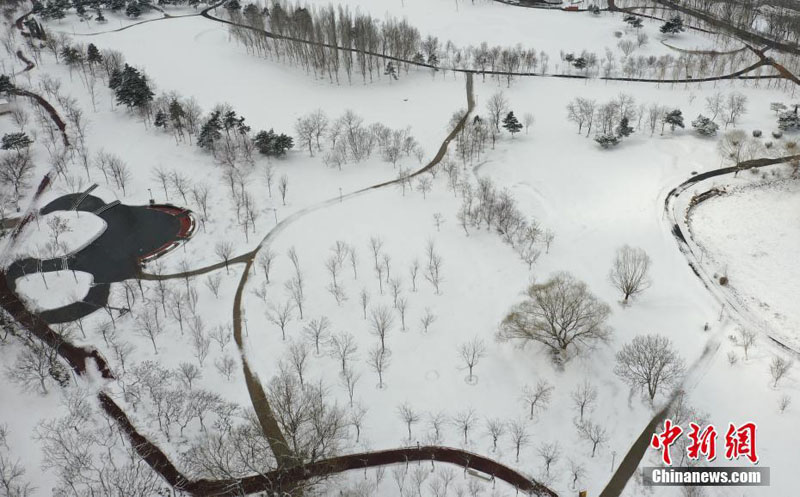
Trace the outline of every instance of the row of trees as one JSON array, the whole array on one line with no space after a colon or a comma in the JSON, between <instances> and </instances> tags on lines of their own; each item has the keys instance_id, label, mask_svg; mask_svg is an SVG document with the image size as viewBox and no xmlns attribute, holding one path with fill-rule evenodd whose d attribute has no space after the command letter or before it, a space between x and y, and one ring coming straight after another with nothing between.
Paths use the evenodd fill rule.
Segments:
<instances>
[{"instance_id":1,"label":"row of trees","mask_svg":"<svg viewBox=\"0 0 800 497\"><path fill-rule=\"evenodd\" d=\"M348 109L338 118L331 120L323 111L319 109L297 119L295 127L299 143L312 157L315 152L323 154L323 162L330 167L341 169L346 164L352 162L358 163L367 159L377 150L382 159L396 167L404 157L414 156L420 164L425 153L410 132L409 128L394 130L381 123L365 124L363 118Z\"/></svg>"}]
</instances>

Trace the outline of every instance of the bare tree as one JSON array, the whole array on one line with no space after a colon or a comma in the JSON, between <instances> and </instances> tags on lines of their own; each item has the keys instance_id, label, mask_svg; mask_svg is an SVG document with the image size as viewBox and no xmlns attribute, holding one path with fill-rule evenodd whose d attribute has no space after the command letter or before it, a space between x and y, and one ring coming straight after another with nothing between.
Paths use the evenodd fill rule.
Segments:
<instances>
[{"instance_id":1,"label":"bare tree","mask_svg":"<svg viewBox=\"0 0 800 497\"><path fill-rule=\"evenodd\" d=\"M464 444L468 445L469 441L468 440L469 432L477 422L478 418L474 409L472 408L468 408L460 411L453 417L453 423L464 436Z\"/></svg>"},{"instance_id":2,"label":"bare tree","mask_svg":"<svg viewBox=\"0 0 800 497\"><path fill-rule=\"evenodd\" d=\"M778 405L779 411L780 413L784 413L787 408L791 405L791 397L787 395L783 395L779 400Z\"/></svg>"},{"instance_id":3,"label":"bare tree","mask_svg":"<svg viewBox=\"0 0 800 497\"><path fill-rule=\"evenodd\" d=\"M285 207L286 203L286 197L288 189L288 182L289 182L287 174L282 174L279 180L278 188L281 195L282 203Z\"/></svg>"},{"instance_id":4,"label":"bare tree","mask_svg":"<svg viewBox=\"0 0 800 497\"><path fill-rule=\"evenodd\" d=\"M265 247L260 253L258 257L258 262L259 266L261 266L265 276L266 283L270 282L269 276L272 265L276 255L271 249L270 247Z\"/></svg>"},{"instance_id":5,"label":"bare tree","mask_svg":"<svg viewBox=\"0 0 800 497\"><path fill-rule=\"evenodd\" d=\"M347 368L342 375L342 383L345 387L348 393L349 401L351 407L353 407L355 388L357 383L361 376L359 373L354 372L352 368Z\"/></svg>"},{"instance_id":6,"label":"bare tree","mask_svg":"<svg viewBox=\"0 0 800 497\"><path fill-rule=\"evenodd\" d=\"M543 460L545 465L546 473L549 477L550 473L550 469L552 465L557 463L561 454L560 448L558 442L552 443L543 443L539 446L538 453Z\"/></svg>"},{"instance_id":7,"label":"bare tree","mask_svg":"<svg viewBox=\"0 0 800 497\"><path fill-rule=\"evenodd\" d=\"M499 133L500 129L500 123L502 118L508 111L508 102L503 92L502 91L498 91L491 96L487 102L487 110L489 114L491 123L495 129L495 133Z\"/></svg>"},{"instance_id":8,"label":"bare tree","mask_svg":"<svg viewBox=\"0 0 800 497\"><path fill-rule=\"evenodd\" d=\"M407 427L408 435L408 440L411 441L412 439L412 425L417 423L420 419L420 415L413 409L407 401L397 406L397 412L400 417Z\"/></svg>"},{"instance_id":9,"label":"bare tree","mask_svg":"<svg viewBox=\"0 0 800 497\"><path fill-rule=\"evenodd\" d=\"M361 293L360 291L359 299L361 306L363 314L363 318L367 320L367 308L370 298L369 294L366 289L367 288L362 288Z\"/></svg>"},{"instance_id":10,"label":"bare tree","mask_svg":"<svg viewBox=\"0 0 800 497\"><path fill-rule=\"evenodd\" d=\"M520 449L530 443L530 436L523 420L514 420L509 423L509 432L512 439L512 442L516 452L516 462L519 462Z\"/></svg>"},{"instance_id":11,"label":"bare tree","mask_svg":"<svg viewBox=\"0 0 800 497\"><path fill-rule=\"evenodd\" d=\"M769 367L771 376L774 381L773 384L773 388L776 388L779 380L783 378L792 366L792 362L780 356L775 356L772 360Z\"/></svg>"},{"instance_id":12,"label":"bare tree","mask_svg":"<svg viewBox=\"0 0 800 497\"><path fill-rule=\"evenodd\" d=\"M504 422L497 418L487 419L486 426L487 432L492 440L492 450L494 453L497 449L498 441L505 431L506 426Z\"/></svg>"},{"instance_id":13,"label":"bare tree","mask_svg":"<svg viewBox=\"0 0 800 497\"><path fill-rule=\"evenodd\" d=\"M601 302L589 291L585 283L578 281L570 273L560 272L542 284L531 284L526 293L528 299L514 306L501 323L497 338L501 340L519 340L525 343L532 341L541 343L555 355L560 353L563 358L571 348L578 349L583 346L591 346L597 342L607 339L612 331L604 324L610 312L609 306Z\"/></svg>"},{"instance_id":14,"label":"bare tree","mask_svg":"<svg viewBox=\"0 0 800 497\"><path fill-rule=\"evenodd\" d=\"M320 356L320 345L325 344L329 336L330 322L328 318L324 316L312 320L303 330L305 334L313 344L317 355Z\"/></svg>"},{"instance_id":15,"label":"bare tree","mask_svg":"<svg viewBox=\"0 0 800 497\"><path fill-rule=\"evenodd\" d=\"M743 115L746 111L747 98L744 94L737 92L733 92L728 95L725 107L726 128L729 125L735 125L737 119Z\"/></svg>"},{"instance_id":16,"label":"bare tree","mask_svg":"<svg viewBox=\"0 0 800 497\"><path fill-rule=\"evenodd\" d=\"M406 332L406 317L408 306L408 300L404 297L399 297L397 301L396 307L401 321L401 330Z\"/></svg>"},{"instance_id":17,"label":"bare tree","mask_svg":"<svg viewBox=\"0 0 800 497\"><path fill-rule=\"evenodd\" d=\"M436 321L437 317L432 312L430 308L426 307L423 316L419 319L424 333L428 333L430 326Z\"/></svg>"},{"instance_id":18,"label":"bare tree","mask_svg":"<svg viewBox=\"0 0 800 497\"><path fill-rule=\"evenodd\" d=\"M226 273L229 273L229 269L228 264L234 248L232 242L228 241L218 241L215 246L215 254L223 260L226 269Z\"/></svg>"},{"instance_id":19,"label":"bare tree","mask_svg":"<svg viewBox=\"0 0 800 497\"><path fill-rule=\"evenodd\" d=\"M155 354L158 354L158 350L156 344L156 338L162 333L162 327L157 315L157 309L152 305L150 305L138 314L136 332L140 335L150 340L152 344Z\"/></svg>"},{"instance_id":20,"label":"bare tree","mask_svg":"<svg viewBox=\"0 0 800 497\"><path fill-rule=\"evenodd\" d=\"M342 374L344 374L347 369L347 362L352 359L356 353L358 349L355 337L350 333L342 332L332 336L329 343L330 355L340 361Z\"/></svg>"},{"instance_id":21,"label":"bare tree","mask_svg":"<svg viewBox=\"0 0 800 497\"><path fill-rule=\"evenodd\" d=\"M592 452L591 457L594 457L598 447L605 444L608 439L607 431L598 424L595 423L590 420L587 420L576 425L579 435L585 440L592 444Z\"/></svg>"},{"instance_id":22,"label":"bare tree","mask_svg":"<svg viewBox=\"0 0 800 497\"><path fill-rule=\"evenodd\" d=\"M591 383L587 378L571 393L571 398L575 407L579 410L579 418L582 422L586 411L591 409L596 402L598 395L597 389Z\"/></svg>"},{"instance_id":23,"label":"bare tree","mask_svg":"<svg viewBox=\"0 0 800 497\"><path fill-rule=\"evenodd\" d=\"M423 199L426 199L427 194L431 191L432 187L432 179L428 176L420 176L417 182L417 190L423 194Z\"/></svg>"},{"instance_id":24,"label":"bare tree","mask_svg":"<svg viewBox=\"0 0 800 497\"><path fill-rule=\"evenodd\" d=\"M370 319L371 331L379 338L381 349L385 351L385 340L386 336L391 329L394 323L394 315L388 307L384 306L379 306L377 307L373 307L370 313Z\"/></svg>"},{"instance_id":25,"label":"bare tree","mask_svg":"<svg viewBox=\"0 0 800 497\"><path fill-rule=\"evenodd\" d=\"M461 344L459 347L458 352L459 356L465 364L469 372L467 382L471 384L475 384L476 380L473 374L473 369L477 364L486 354L486 346L484 341L476 336L469 341Z\"/></svg>"},{"instance_id":26,"label":"bare tree","mask_svg":"<svg viewBox=\"0 0 800 497\"><path fill-rule=\"evenodd\" d=\"M526 133L527 134L531 125L534 124L535 120L534 116L532 113L528 112L523 115L523 123L525 127Z\"/></svg>"},{"instance_id":27,"label":"bare tree","mask_svg":"<svg viewBox=\"0 0 800 497\"><path fill-rule=\"evenodd\" d=\"M654 399L660 388L667 387L677 382L682 376L684 370L683 361L674 349L670 340L665 336L654 334L636 336L631 342L625 345L616 355L617 366L613 372L633 386L647 391L650 401Z\"/></svg>"},{"instance_id":28,"label":"bare tree","mask_svg":"<svg viewBox=\"0 0 800 497\"><path fill-rule=\"evenodd\" d=\"M282 339L286 340L286 333L285 333L287 325L292 321L294 306L291 300L287 300L282 307L271 306L271 309L267 311L267 318L281 329L282 335Z\"/></svg>"},{"instance_id":29,"label":"bare tree","mask_svg":"<svg viewBox=\"0 0 800 497\"><path fill-rule=\"evenodd\" d=\"M443 280L441 272L443 263L443 259L436 251L433 241L428 241L427 248L428 261L426 270L425 277L434 287L436 294L440 294L440 285Z\"/></svg>"},{"instance_id":30,"label":"bare tree","mask_svg":"<svg viewBox=\"0 0 800 497\"><path fill-rule=\"evenodd\" d=\"M523 390L522 399L529 408L530 413L529 416L532 420L537 412L544 411L549 405L554 387L545 379L543 379L538 381L535 387L524 385Z\"/></svg>"},{"instance_id":31,"label":"bare tree","mask_svg":"<svg viewBox=\"0 0 800 497\"><path fill-rule=\"evenodd\" d=\"M308 346L304 342L296 340L292 340L289 345L289 362L300 382L301 386L305 386L304 379L304 375L306 368L309 352Z\"/></svg>"},{"instance_id":32,"label":"bare tree","mask_svg":"<svg viewBox=\"0 0 800 497\"><path fill-rule=\"evenodd\" d=\"M441 443L442 437L442 432L447 421L447 418L442 411L435 413L429 413L427 418L428 422L428 428L430 433L428 437L430 442L435 445Z\"/></svg>"},{"instance_id":33,"label":"bare tree","mask_svg":"<svg viewBox=\"0 0 800 497\"><path fill-rule=\"evenodd\" d=\"M179 363L178 372L178 376L187 389L191 390L193 385L194 381L199 379L203 375L200 369L192 363L186 362Z\"/></svg>"},{"instance_id":34,"label":"bare tree","mask_svg":"<svg viewBox=\"0 0 800 497\"><path fill-rule=\"evenodd\" d=\"M230 382L236 367L236 363L234 359L227 355L225 355L214 361L215 367L220 374L224 378Z\"/></svg>"},{"instance_id":35,"label":"bare tree","mask_svg":"<svg viewBox=\"0 0 800 497\"><path fill-rule=\"evenodd\" d=\"M390 350L384 349L381 345L377 345L370 350L368 359L369 365L379 376L379 381L378 388L384 388L383 378L383 374L390 363Z\"/></svg>"},{"instance_id":36,"label":"bare tree","mask_svg":"<svg viewBox=\"0 0 800 497\"><path fill-rule=\"evenodd\" d=\"M609 274L610 279L615 288L619 290L623 295L623 303L627 303L629 298L640 293L649 287L650 283L649 276L650 259L644 249L639 248L635 248L625 245L617 250L613 264Z\"/></svg>"},{"instance_id":37,"label":"bare tree","mask_svg":"<svg viewBox=\"0 0 800 497\"><path fill-rule=\"evenodd\" d=\"M411 264L409 269L409 273L411 277L412 289L413 293L417 291L416 282L416 278L417 278L420 266L418 259L415 259Z\"/></svg>"},{"instance_id":38,"label":"bare tree","mask_svg":"<svg viewBox=\"0 0 800 497\"><path fill-rule=\"evenodd\" d=\"M219 298L219 290L221 282L221 274L217 273L218 274L209 274L204 281L207 288L211 291L215 298Z\"/></svg>"},{"instance_id":39,"label":"bare tree","mask_svg":"<svg viewBox=\"0 0 800 497\"><path fill-rule=\"evenodd\" d=\"M569 459L570 472L571 482L571 488L575 489L579 480L581 480L585 476L586 472L585 467L581 464L577 462L572 459Z\"/></svg>"},{"instance_id":40,"label":"bare tree","mask_svg":"<svg viewBox=\"0 0 800 497\"><path fill-rule=\"evenodd\" d=\"M733 337L734 343L742 348L745 356L745 360L749 359L748 358L748 352L751 347L755 345L756 340L756 336L755 332L746 329L740 326L737 330L737 334Z\"/></svg>"}]
</instances>

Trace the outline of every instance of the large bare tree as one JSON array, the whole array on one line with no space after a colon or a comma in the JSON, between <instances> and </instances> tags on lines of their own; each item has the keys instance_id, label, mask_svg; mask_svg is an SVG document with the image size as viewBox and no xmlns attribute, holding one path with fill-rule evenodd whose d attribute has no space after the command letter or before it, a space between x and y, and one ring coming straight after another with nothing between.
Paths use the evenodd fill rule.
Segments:
<instances>
[{"instance_id":1,"label":"large bare tree","mask_svg":"<svg viewBox=\"0 0 800 497\"><path fill-rule=\"evenodd\" d=\"M627 303L629 298L642 292L650 286L649 273L649 269L651 261L644 249L632 247L625 245L617 250L613 264L609 274L610 279L615 288L619 290L623 296L623 302Z\"/></svg>"},{"instance_id":2,"label":"large bare tree","mask_svg":"<svg viewBox=\"0 0 800 497\"><path fill-rule=\"evenodd\" d=\"M524 344L531 341L541 343L555 355L567 356L571 350L590 346L609 337L611 331L605 322L611 310L608 305L600 301L590 292L585 283L577 280L570 273L560 272L544 283L531 285L526 292L527 299L513 307L501 324L497 335L500 340L518 340Z\"/></svg>"},{"instance_id":3,"label":"large bare tree","mask_svg":"<svg viewBox=\"0 0 800 497\"><path fill-rule=\"evenodd\" d=\"M671 385L678 381L682 376L684 369L683 361L674 349L670 340L665 336L654 334L636 336L631 342L625 345L616 355L617 365L614 372L629 383L633 387L637 387L646 390L651 401L661 388Z\"/></svg>"}]
</instances>

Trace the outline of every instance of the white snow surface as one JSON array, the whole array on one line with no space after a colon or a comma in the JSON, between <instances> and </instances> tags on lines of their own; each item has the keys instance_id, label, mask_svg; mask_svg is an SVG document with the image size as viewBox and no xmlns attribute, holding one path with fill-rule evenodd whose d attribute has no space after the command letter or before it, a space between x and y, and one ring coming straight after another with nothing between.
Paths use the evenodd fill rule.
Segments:
<instances>
[{"instance_id":1,"label":"white snow surface","mask_svg":"<svg viewBox=\"0 0 800 497\"><path fill-rule=\"evenodd\" d=\"M476 113L484 114L489 95L504 88L515 113L533 112L538 119L527 135L503 136L482 162L464 170L467 177L488 176L514 194L524 212L555 232L556 240L531 271L496 234L472 229L467 237L455 218L460 200L447 188L445 174L440 172L428 197L391 188L369 192L310 211L272 236L270 246L278 254L265 301L253 293L264 281L259 267L250 275L242 305L246 321L245 355L266 386L289 346L265 314L288 299L283 285L293 272L286 251L295 246L307 281L305 320L296 316L287 329L290 339L300 339L304 324L314 317L329 316L335 332L349 331L359 339L357 402L369 407L361 442L346 447L347 451L388 448L424 441L428 431L424 420L414 426L410 441L395 408L406 400L420 413L443 411L448 417L472 406L481 420L466 445L452 426L446 427L444 443L485 454L543 480L560 495L572 495L567 458L586 466L587 474L578 484L596 496L653 413L653 408L612 373L615 351L638 334L656 332L668 335L688 364L694 364L708 344L713 353L694 370L684 386L690 400L719 427L731 422L757 421L762 465L771 467L771 487L748 489L747 496L783 497L794 492L798 407L777 413L777 399L786 393L800 399L797 371L792 371L776 390L771 387L767 364L778 351L762 338L747 360L730 367L725 354L742 352L726 339L736 326L696 278L678 249L663 211L664 195L693 172L719 167L716 140L699 138L687 129L653 136L643 128L613 151L602 151L566 120L565 106L575 95L607 101L624 91L641 102L681 107L687 122L703 110L705 97L717 91L743 91L750 99L740 128L770 130L775 122L768 103L789 98L777 90L734 83L679 85L630 84L538 78L515 81L511 87L475 78ZM321 107L332 118L347 109L395 128L409 126L430 158L445 136L451 114L466 107L463 77L413 71L399 80L337 86L294 68L252 56L230 42L222 25L197 17L148 22L122 31L74 39L123 52L130 63L143 67L158 89L195 97L206 112L219 102L229 102L254 128L290 132L297 117ZM94 171L99 197L143 205L151 188L159 201L166 199L150 172L160 165L212 186L213 213L192 240L157 263L167 272L219 262L213 248L220 239L234 242L237 254L254 248L279 220L344 194L395 177L397 171L377 158L333 171L301 149L271 163L291 180L287 206L267 192L261 173L267 161L260 158L249 175L248 187L259 204L259 220L246 237L238 225L222 172L210 156L142 123L121 108L112 108L110 93L101 88L95 113L80 81L46 54L31 79L43 73L62 79L62 91L78 100L89 117L88 146L121 155L135 173L125 195L102 182L102 176ZM615 46L613 31L623 26L619 17L520 9L492 3L458 4L445 0L359 1L347 2L376 14L406 15L421 30L458 43L524 43L549 51ZM611 342L570 361L563 370L552 366L545 352L493 340L499 321L530 281L541 281L560 269L570 271L613 308ZM712 202L700 209L714 253L733 259L728 269L736 289L763 288L770 280L754 273L756 241L734 248L736 230L770 222L752 238L787 248L797 234L788 216L747 214L745 196L727 218ZM366 365L366 353L376 342L361 314L357 293L366 287L374 304L392 305L388 291L381 297L368 246L370 236L380 236L409 304L406 333L396 324L386 341L393 354L384 389L376 389L377 377ZM0 421L11 426L17 453L35 477L41 455L31 440L36 418L55 416L58 392L33 400L3 386ZM545 378L556 387L549 408L528 422L532 440L516 463L508 438L492 454L485 420L527 418L520 390ZM155 355L150 342L137 333L136 309L116 322L117 333L136 347L128 361L156 360L166 367L194 361L190 337L171 318ZM653 261L653 286L626 308L606 277L615 249L625 243L645 248ZM234 344L222 350L214 344L199 384L243 406L250 406ZM198 309L207 329L230 324L233 296L242 268L223 269L219 299L204 284L205 276L168 283L175 290L191 284L198 294ZM600 402L587 416L607 428L610 440L591 458L591 446L577 436L570 392L587 377L600 389ZM359 256L357 281L346 264L341 276L349 299L339 307L325 288L329 281L323 262L337 239L355 246ZM423 261L426 241L433 240L445 263L441 296L420 275L417 293L410 290L409 264L415 257ZM486 342L489 354L477 365L478 384L470 386L456 352L457 345L475 335ZM309 377L323 380L337 404L348 405L333 358L311 356ZM128 410L133 422L177 462L188 438L166 440L141 412ZM753 292L785 316L790 315L794 279L769 293ZM560 443L563 456L546 478L537 451L543 442ZM767 209L791 206L794 189L767 201L757 190L742 193ZM40 274L17 281L43 309L53 302L38 285ZM115 368L114 355L96 330L75 342L97 347ZM645 489L633 480L623 495L679 496L677 489ZM232 379L222 377L212 364L227 355L238 363ZM420 332L419 317L427 306L438 318L427 335ZM87 331L107 327L107 317L100 311L86 319ZM711 497L739 497L741 488L713 488ZM380 496L399 495L389 476L380 488ZM39 207L68 189L59 184L42 197ZM782 254L770 263L769 271L787 270ZM49 473L37 481L40 495L47 495ZM143 281L145 295L154 297L156 283ZM446 223L437 231L432 214L441 212ZM656 464L658 455L652 450L642 464ZM103 386L121 399L118 383ZM124 303L117 284L111 302ZM180 194L169 192L169 201L184 204ZM652 36L647 50L664 49ZM34 154L46 163L46 151L36 147ZM363 478L358 471L341 484ZM72 274L59 276L65 287ZM419 167L412 158L404 166ZM510 496L514 490L497 485Z\"/></svg>"},{"instance_id":2,"label":"white snow surface","mask_svg":"<svg viewBox=\"0 0 800 497\"><path fill-rule=\"evenodd\" d=\"M53 272L27 274L16 279L16 293L27 303L30 310L47 310L56 308L80 301L84 298L93 282L93 277L89 272L62 270Z\"/></svg>"}]
</instances>

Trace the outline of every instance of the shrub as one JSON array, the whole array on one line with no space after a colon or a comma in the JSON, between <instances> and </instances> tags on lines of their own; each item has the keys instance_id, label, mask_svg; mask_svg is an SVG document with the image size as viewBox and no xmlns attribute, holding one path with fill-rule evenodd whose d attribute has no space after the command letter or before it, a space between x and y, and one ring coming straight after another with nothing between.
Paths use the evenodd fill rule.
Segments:
<instances>
[{"instance_id":1,"label":"shrub","mask_svg":"<svg viewBox=\"0 0 800 497\"><path fill-rule=\"evenodd\" d=\"M752 131L753 138L754 137L758 138L762 136L762 131L758 129L756 129Z\"/></svg>"}]
</instances>

